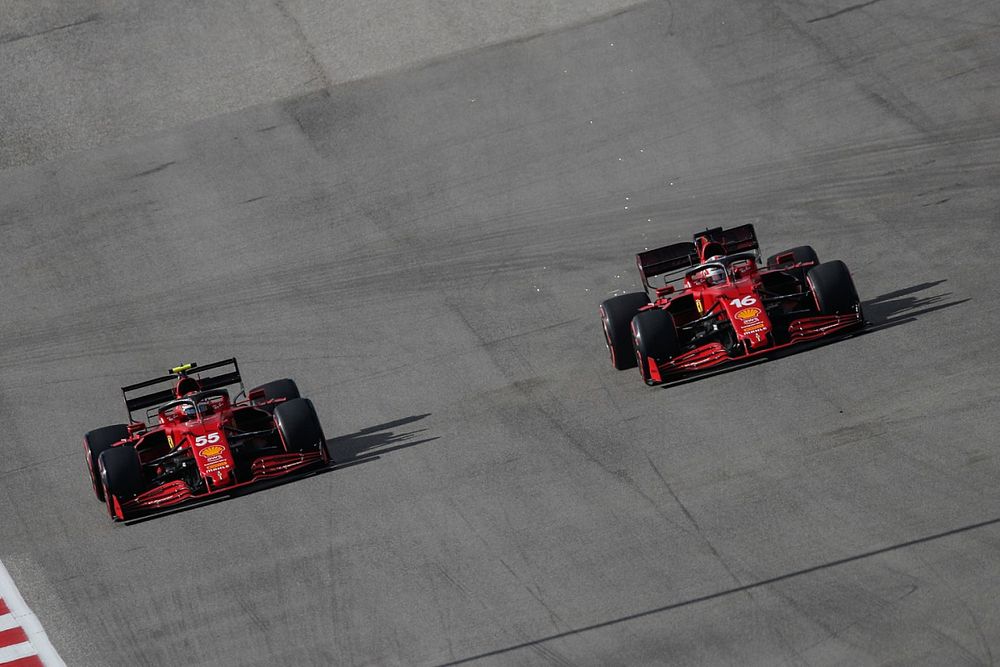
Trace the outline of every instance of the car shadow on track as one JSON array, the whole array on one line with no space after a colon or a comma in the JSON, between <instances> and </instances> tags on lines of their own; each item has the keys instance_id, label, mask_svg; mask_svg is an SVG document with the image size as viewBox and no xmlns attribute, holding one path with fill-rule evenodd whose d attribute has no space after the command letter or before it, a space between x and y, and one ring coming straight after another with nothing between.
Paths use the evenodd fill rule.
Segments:
<instances>
[{"instance_id":1,"label":"car shadow on track","mask_svg":"<svg viewBox=\"0 0 1000 667\"><path fill-rule=\"evenodd\" d=\"M965 303L971 299L946 300L951 296L950 292L923 297L914 295L944 283L945 279L922 283L890 292L862 302L862 309L867 323L864 329L805 343L748 361L732 363L720 368L682 377L658 386L666 389L744 369L756 365L799 354L850 338L873 334L893 327L913 322L925 314Z\"/></svg>"},{"instance_id":2,"label":"car shadow on track","mask_svg":"<svg viewBox=\"0 0 1000 667\"><path fill-rule=\"evenodd\" d=\"M971 299L947 300L953 294L949 292L927 296L914 296L918 292L926 291L947 281L942 279L916 285L891 292L863 302L863 309L868 325L862 334L868 334L916 321L920 316L939 310L966 303Z\"/></svg>"},{"instance_id":3,"label":"car shadow on track","mask_svg":"<svg viewBox=\"0 0 1000 667\"><path fill-rule=\"evenodd\" d=\"M332 460L329 465L271 480L264 480L257 484L236 490L231 493L209 498L202 501L193 501L123 522L123 525L130 526L176 514L201 508L224 501L258 493L309 478L330 473L377 460L385 454L437 440L438 436L414 439L427 429L404 431L398 429L428 417L430 413L412 416L365 428L354 433L327 439L327 444Z\"/></svg>"}]
</instances>

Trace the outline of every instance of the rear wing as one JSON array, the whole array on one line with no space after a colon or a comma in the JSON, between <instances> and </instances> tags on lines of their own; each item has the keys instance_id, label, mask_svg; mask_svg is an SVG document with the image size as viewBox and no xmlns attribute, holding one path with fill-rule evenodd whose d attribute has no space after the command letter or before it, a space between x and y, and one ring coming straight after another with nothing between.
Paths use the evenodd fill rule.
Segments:
<instances>
[{"instance_id":1,"label":"rear wing","mask_svg":"<svg viewBox=\"0 0 1000 667\"><path fill-rule=\"evenodd\" d=\"M678 272L697 265L707 258L699 255L699 250L706 251L711 243L720 247L711 249L711 254L731 255L742 252L759 251L759 246L753 225L747 224L727 229L720 227L709 229L694 235L694 242L681 242L636 254L636 262L644 285L647 289L653 289L649 282L650 278L660 275Z\"/></svg>"},{"instance_id":2,"label":"rear wing","mask_svg":"<svg viewBox=\"0 0 1000 667\"><path fill-rule=\"evenodd\" d=\"M174 399L174 383L182 377L196 378L202 391L236 385L240 385L241 393L245 391L236 358L231 358L200 366L192 362L170 369L166 375L128 386L122 387L123 397L130 421L132 421L132 412L164 404ZM170 382L170 386L147 393L129 396L134 392L161 384ZM227 369L217 373L207 374L208 370Z\"/></svg>"},{"instance_id":3,"label":"rear wing","mask_svg":"<svg viewBox=\"0 0 1000 667\"><path fill-rule=\"evenodd\" d=\"M725 255L758 250L759 246L753 225L747 224L727 229L719 228L710 229L695 235L695 241L702 237L708 242L720 244L723 248Z\"/></svg>"},{"instance_id":4,"label":"rear wing","mask_svg":"<svg viewBox=\"0 0 1000 667\"><path fill-rule=\"evenodd\" d=\"M698 264L699 258L694 243L688 242L681 242L636 254L636 263L641 275L643 285L648 289L652 289L648 281L652 277L682 270Z\"/></svg>"}]
</instances>

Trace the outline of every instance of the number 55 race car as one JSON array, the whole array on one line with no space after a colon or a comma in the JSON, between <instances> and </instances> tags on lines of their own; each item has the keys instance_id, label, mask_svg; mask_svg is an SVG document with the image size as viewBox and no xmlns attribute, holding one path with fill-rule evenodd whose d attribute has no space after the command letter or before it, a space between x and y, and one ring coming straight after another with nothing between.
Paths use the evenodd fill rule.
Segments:
<instances>
[{"instance_id":1,"label":"number 55 race car","mask_svg":"<svg viewBox=\"0 0 1000 667\"><path fill-rule=\"evenodd\" d=\"M629 293L606 300L600 306L603 329L613 365L620 370L637 366L645 382L651 386L734 360L748 360L807 341L862 328L865 324L860 301L850 273L843 261L820 262L811 246L798 246L769 257L765 266L760 266L759 244L752 224L726 229L716 228L694 235L694 241L678 243L640 253L635 256L645 292ZM653 287L649 279L663 275L663 286Z\"/></svg>"},{"instance_id":2,"label":"number 55 race car","mask_svg":"<svg viewBox=\"0 0 1000 667\"><path fill-rule=\"evenodd\" d=\"M84 434L85 457L96 497L105 503L113 521L121 521L186 501L224 494L259 481L330 463L330 459L323 432L311 401L300 396L296 384L290 379L275 380L245 392L235 357L202 366L192 363L172 368L167 375L121 388L130 423L105 426ZM234 401L226 388L235 386L240 389ZM145 420L134 419L133 411L145 410ZM158 385L162 388L135 396L138 391Z\"/></svg>"}]
</instances>

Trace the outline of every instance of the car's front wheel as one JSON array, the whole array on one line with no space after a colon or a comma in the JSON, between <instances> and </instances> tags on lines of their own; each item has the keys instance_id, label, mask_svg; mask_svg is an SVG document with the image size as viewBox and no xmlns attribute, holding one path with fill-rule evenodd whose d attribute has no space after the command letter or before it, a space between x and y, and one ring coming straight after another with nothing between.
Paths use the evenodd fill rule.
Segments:
<instances>
[{"instance_id":1,"label":"car's front wheel","mask_svg":"<svg viewBox=\"0 0 1000 667\"><path fill-rule=\"evenodd\" d=\"M324 460L329 460L329 455L324 434L317 415L311 401L306 398L296 398L280 404L275 408L274 415L275 424L285 449L288 453L318 451L323 455Z\"/></svg>"},{"instance_id":2,"label":"car's front wheel","mask_svg":"<svg viewBox=\"0 0 1000 667\"><path fill-rule=\"evenodd\" d=\"M636 363L630 330L630 324L633 318L641 308L649 304L649 299L646 293L639 292L620 295L604 301L600 306L600 311L605 341L608 348L613 366L619 370L623 370L634 367Z\"/></svg>"},{"instance_id":3,"label":"car's front wheel","mask_svg":"<svg viewBox=\"0 0 1000 667\"><path fill-rule=\"evenodd\" d=\"M105 450L100 454L98 464L99 472L109 512L113 520L120 521L129 518L129 513L124 510L123 504L145 490L145 482L137 453L132 445L122 445Z\"/></svg>"},{"instance_id":4,"label":"car's front wheel","mask_svg":"<svg viewBox=\"0 0 1000 667\"><path fill-rule=\"evenodd\" d=\"M128 437L127 424L115 424L92 430L86 433L83 439L87 466L95 495L99 501L104 502L105 498L99 474L99 457L101 453L110 448L116 443Z\"/></svg>"},{"instance_id":5,"label":"car's front wheel","mask_svg":"<svg viewBox=\"0 0 1000 667\"><path fill-rule=\"evenodd\" d=\"M843 261L836 260L823 263L809 269L806 279L812 293L817 310L820 314L829 315L838 315L853 312L860 312L860 300L850 273Z\"/></svg>"},{"instance_id":6,"label":"car's front wheel","mask_svg":"<svg viewBox=\"0 0 1000 667\"><path fill-rule=\"evenodd\" d=\"M658 368L659 364L669 361L679 353L680 345L676 327L672 316L660 308L639 313L632 319L631 328L635 357L643 380L650 386L662 382Z\"/></svg>"}]
</instances>

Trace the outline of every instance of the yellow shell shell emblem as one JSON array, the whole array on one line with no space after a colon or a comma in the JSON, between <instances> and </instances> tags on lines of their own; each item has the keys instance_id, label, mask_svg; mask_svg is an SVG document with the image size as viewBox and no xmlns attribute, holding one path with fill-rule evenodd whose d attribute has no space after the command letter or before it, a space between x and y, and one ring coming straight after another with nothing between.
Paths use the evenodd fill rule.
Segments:
<instances>
[{"instance_id":1,"label":"yellow shell shell emblem","mask_svg":"<svg viewBox=\"0 0 1000 667\"><path fill-rule=\"evenodd\" d=\"M211 445L202 449L198 452L204 457L209 458L220 455L225 449L222 445Z\"/></svg>"},{"instance_id":2,"label":"yellow shell shell emblem","mask_svg":"<svg viewBox=\"0 0 1000 667\"><path fill-rule=\"evenodd\" d=\"M761 313L760 309L756 308L745 308L741 310L736 312L735 315L738 319L744 320L748 320L756 318Z\"/></svg>"}]
</instances>

